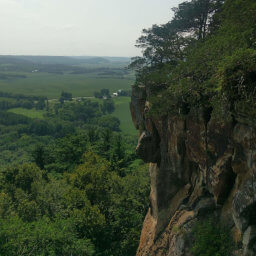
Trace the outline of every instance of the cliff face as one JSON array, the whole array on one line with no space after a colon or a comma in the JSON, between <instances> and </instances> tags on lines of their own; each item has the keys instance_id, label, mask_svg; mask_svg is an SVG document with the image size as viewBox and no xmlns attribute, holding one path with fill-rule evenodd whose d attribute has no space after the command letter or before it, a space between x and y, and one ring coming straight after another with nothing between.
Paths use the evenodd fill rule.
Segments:
<instances>
[{"instance_id":1,"label":"cliff face","mask_svg":"<svg viewBox=\"0 0 256 256\"><path fill-rule=\"evenodd\" d=\"M221 224L230 230L235 245L233 255L256 255L256 129L250 122L238 118L231 121L220 121L211 116L211 110L193 110L185 117L175 115L158 118L147 117L149 106L147 99L150 93L143 87L133 89L131 109L134 124L140 131L140 136L137 148L137 154L146 162L150 164L151 188L150 200L151 204L144 222L137 256L186 256L191 255L192 231L195 224L204 219L216 217Z\"/></svg>"}]
</instances>

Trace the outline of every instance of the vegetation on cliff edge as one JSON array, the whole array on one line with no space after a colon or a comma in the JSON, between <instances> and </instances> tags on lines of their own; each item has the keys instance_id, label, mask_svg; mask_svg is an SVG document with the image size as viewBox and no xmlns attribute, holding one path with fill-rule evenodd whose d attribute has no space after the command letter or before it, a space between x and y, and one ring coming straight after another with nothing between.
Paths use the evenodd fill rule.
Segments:
<instances>
[{"instance_id":1,"label":"vegetation on cliff edge","mask_svg":"<svg viewBox=\"0 0 256 256\"><path fill-rule=\"evenodd\" d=\"M256 77L256 62L255 58L256 50L256 2L252 0L228 0L224 1L212 0L193 0L188 2L181 3L178 8L174 8L174 18L168 23L161 25L153 25L152 28L143 30L143 34L137 41L137 46L143 49L143 57L135 57L130 66L137 72L135 86L143 85L151 90L151 115L164 115L170 113L176 113L187 114L191 108L213 108L213 113L217 116L231 114L244 114L255 117Z\"/></svg>"}]
</instances>

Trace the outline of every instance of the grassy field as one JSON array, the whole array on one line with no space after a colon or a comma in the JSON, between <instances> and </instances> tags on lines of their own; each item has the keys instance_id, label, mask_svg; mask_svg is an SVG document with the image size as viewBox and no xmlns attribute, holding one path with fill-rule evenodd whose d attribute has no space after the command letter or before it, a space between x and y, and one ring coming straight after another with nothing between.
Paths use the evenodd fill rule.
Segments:
<instances>
[{"instance_id":1,"label":"grassy field","mask_svg":"<svg viewBox=\"0 0 256 256\"><path fill-rule=\"evenodd\" d=\"M92 97L95 91L99 91L104 88L109 89L111 94L119 89L130 90L134 80L134 74L126 69L129 62L129 58L93 58L93 59L57 57L27 56L16 56L7 58L0 58L0 91L16 94L20 94L38 96L46 96L49 100L49 104L57 103L62 91L70 92L74 98L79 97ZM130 97L118 97L114 98L116 109L113 115L117 117L121 122L121 130L125 133L134 135L137 134L132 122L129 107ZM44 111L38 111L34 109L13 108L8 111L33 118L43 118ZM10 101L17 101L11 98L0 98L3 100ZM72 71L82 70L82 73ZM41 71L34 72L36 69ZM60 71L59 74L55 71Z\"/></svg>"},{"instance_id":2,"label":"grassy field","mask_svg":"<svg viewBox=\"0 0 256 256\"><path fill-rule=\"evenodd\" d=\"M114 97L115 106L116 108L113 114L113 116L117 117L120 121L121 122L120 127L123 132L127 134L133 135L137 135L138 133L133 124L130 112L130 108L129 105L130 101L130 97L116 97L115 99Z\"/></svg>"},{"instance_id":3,"label":"grassy field","mask_svg":"<svg viewBox=\"0 0 256 256\"><path fill-rule=\"evenodd\" d=\"M138 133L138 131L136 130L132 121L130 110L130 104L131 98L129 97L114 97L116 98L112 98L115 104L115 110L112 115L116 117L120 120L120 129L125 133L131 135L137 135ZM102 100L100 99L93 98L89 100L100 102L98 103L102 103Z\"/></svg>"},{"instance_id":4,"label":"grassy field","mask_svg":"<svg viewBox=\"0 0 256 256\"><path fill-rule=\"evenodd\" d=\"M98 78L96 73L84 74L62 74L41 73L37 73L16 73L18 74L22 74L27 76L27 78L16 78L4 80L0 80L0 91L23 94L28 95L45 96L51 99L59 97L62 91L67 91L72 93L74 97L93 96L93 93L103 88L109 89L111 93L115 92L119 89L130 90L133 81L130 77L125 79L113 78Z\"/></svg>"},{"instance_id":5,"label":"grassy field","mask_svg":"<svg viewBox=\"0 0 256 256\"><path fill-rule=\"evenodd\" d=\"M29 109L21 108L12 108L14 109L9 109L8 112L12 112L13 113L22 115L32 118L36 118L40 119L44 118L43 116L46 111L44 110Z\"/></svg>"}]
</instances>

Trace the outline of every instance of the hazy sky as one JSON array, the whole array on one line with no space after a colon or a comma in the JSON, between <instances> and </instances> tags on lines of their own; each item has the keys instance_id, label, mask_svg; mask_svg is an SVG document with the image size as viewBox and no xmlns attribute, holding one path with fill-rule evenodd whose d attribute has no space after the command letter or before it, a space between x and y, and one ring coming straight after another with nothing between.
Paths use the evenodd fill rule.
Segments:
<instances>
[{"instance_id":1,"label":"hazy sky","mask_svg":"<svg viewBox=\"0 0 256 256\"><path fill-rule=\"evenodd\" d=\"M140 35L143 28L151 27L152 24L163 24L170 20L172 16L171 8L184 1L180 0L0 0L0 54L16 55L83 55L106 56L131 56L138 55L141 51L134 47L135 41Z\"/></svg>"}]
</instances>

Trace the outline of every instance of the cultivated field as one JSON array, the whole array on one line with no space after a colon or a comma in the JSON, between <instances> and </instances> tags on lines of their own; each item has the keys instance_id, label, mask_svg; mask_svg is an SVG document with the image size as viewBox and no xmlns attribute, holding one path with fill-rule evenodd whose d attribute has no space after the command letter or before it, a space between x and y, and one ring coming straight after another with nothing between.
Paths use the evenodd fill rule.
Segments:
<instances>
[{"instance_id":1,"label":"cultivated field","mask_svg":"<svg viewBox=\"0 0 256 256\"><path fill-rule=\"evenodd\" d=\"M132 78L120 78L106 77L102 78L97 76L97 73L85 74L61 74L39 73L21 73L27 76L24 78L15 78L3 80L0 80L0 91L23 94L28 95L45 96L50 99L59 97L62 91L66 91L71 92L74 97L93 96L94 91L97 91L103 88L109 89L111 93L115 92L119 89L130 90L133 82Z\"/></svg>"},{"instance_id":2,"label":"cultivated field","mask_svg":"<svg viewBox=\"0 0 256 256\"><path fill-rule=\"evenodd\" d=\"M26 116L30 118L34 118L43 119L46 112L45 110L37 110L33 108L33 109L17 108L11 108L13 109L9 109L8 112L11 112L17 114Z\"/></svg>"},{"instance_id":3,"label":"cultivated field","mask_svg":"<svg viewBox=\"0 0 256 256\"><path fill-rule=\"evenodd\" d=\"M0 91L19 94L38 96L46 96L50 101L54 99L59 99L61 91L71 92L73 97L92 97L95 91L99 91L104 88L109 89L111 94L119 89L126 90L130 90L134 80L134 74L126 69L127 63L127 59L105 59L101 58L87 59L59 58L61 57L52 58L32 57L15 57L9 58L0 56ZM129 107L130 97L118 97L114 98L116 109L113 115L119 118L121 122L121 130L125 133L135 135L137 132L132 124ZM44 111L40 111L33 109L14 108L9 110L14 113L24 115L33 118L43 118ZM13 99L7 99L11 101Z\"/></svg>"},{"instance_id":4,"label":"cultivated field","mask_svg":"<svg viewBox=\"0 0 256 256\"><path fill-rule=\"evenodd\" d=\"M120 126L121 130L125 133L133 135L137 135L138 133L138 132L135 128L132 122L132 118L131 117L129 103L130 105L130 97L116 97L118 98L114 98L114 100L116 108L113 114L113 115L119 119L121 123Z\"/></svg>"}]
</instances>

